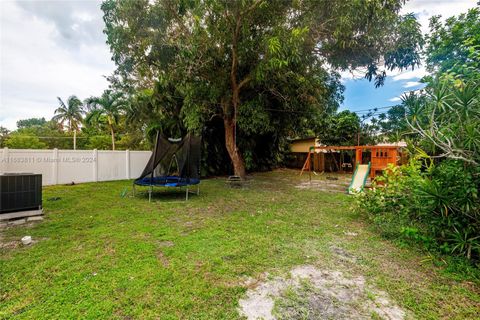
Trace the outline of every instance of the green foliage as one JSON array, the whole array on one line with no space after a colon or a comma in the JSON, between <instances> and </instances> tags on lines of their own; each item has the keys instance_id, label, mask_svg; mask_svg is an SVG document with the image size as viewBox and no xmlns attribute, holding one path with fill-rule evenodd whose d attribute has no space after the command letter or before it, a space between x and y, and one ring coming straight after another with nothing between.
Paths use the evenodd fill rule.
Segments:
<instances>
[{"instance_id":1,"label":"green foliage","mask_svg":"<svg viewBox=\"0 0 480 320\"><path fill-rule=\"evenodd\" d=\"M360 119L356 113L346 110L339 113L337 113L318 123L317 135L320 139L321 143L328 145L356 145L360 127Z\"/></svg>"},{"instance_id":2,"label":"green foliage","mask_svg":"<svg viewBox=\"0 0 480 320\"><path fill-rule=\"evenodd\" d=\"M121 135L120 138L117 143L117 149L120 150L151 150L152 146L145 140L143 132L137 132L131 132Z\"/></svg>"},{"instance_id":3,"label":"green foliage","mask_svg":"<svg viewBox=\"0 0 480 320\"><path fill-rule=\"evenodd\" d=\"M106 126L111 136L111 146L112 150L115 150L115 135L118 123L121 115L124 111L126 107L126 103L122 93L109 90L105 90L103 94L99 97L91 97L86 99L85 103L88 107L89 111L84 121L89 125L94 126Z\"/></svg>"},{"instance_id":4,"label":"green foliage","mask_svg":"<svg viewBox=\"0 0 480 320\"><path fill-rule=\"evenodd\" d=\"M41 118L32 118L19 120L16 124L19 129L32 127L33 126L42 126L46 125L47 121L43 117Z\"/></svg>"},{"instance_id":5,"label":"green foliage","mask_svg":"<svg viewBox=\"0 0 480 320\"><path fill-rule=\"evenodd\" d=\"M442 73L449 72L453 72L467 79L476 73L477 77L480 69L480 9L478 6L459 16L449 18L444 22L438 17L433 17L430 22L430 32L427 37L426 55L427 57L427 66L430 71Z\"/></svg>"},{"instance_id":6,"label":"green foliage","mask_svg":"<svg viewBox=\"0 0 480 320\"><path fill-rule=\"evenodd\" d=\"M409 111L408 107L404 103L392 107L385 113L381 113L378 117L377 127L375 129L382 137L391 142L396 142L406 138L407 136L411 137L410 133L411 131L409 127L405 118L406 115Z\"/></svg>"},{"instance_id":7,"label":"green foliage","mask_svg":"<svg viewBox=\"0 0 480 320\"><path fill-rule=\"evenodd\" d=\"M0 147L5 147L5 142L8 137L8 136L10 132L8 129L2 126L0 126Z\"/></svg>"},{"instance_id":8,"label":"green foliage","mask_svg":"<svg viewBox=\"0 0 480 320\"><path fill-rule=\"evenodd\" d=\"M479 97L480 87L476 81L470 80L466 82L454 80L447 74L430 83L423 95L411 95L404 98L404 103L408 110L414 111L407 115L406 120L410 128L417 137L418 143L431 154L435 156L461 160L469 164L476 165L480 164L480 101Z\"/></svg>"},{"instance_id":9,"label":"green foliage","mask_svg":"<svg viewBox=\"0 0 480 320\"><path fill-rule=\"evenodd\" d=\"M111 137L108 135L96 135L88 138L88 141L85 146L86 149L90 149L107 150L111 149Z\"/></svg>"},{"instance_id":10,"label":"green foliage","mask_svg":"<svg viewBox=\"0 0 480 320\"><path fill-rule=\"evenodd\" d=\"M39 138L35 136L23 134L19 132L15 132L10 134L4 143L5 146L12 149L44 149L47 147L47 143L41 142Z\"/></svg>"},{"instance_id":11,"label":"green foliage","mask_svg":"<svg viewBox=\"0 0 480 320\"><path fill-rule=\"evenodd\" d=\"M480 187L479 170L471 168L467 170L460 161L446 160L436 166L431 165L428 170L417 160L412 160L409 165L388 169L382 178L378 179L374 188L357 197L357 209L366 214L382 231L388 237L401 238L422 244L428 249L447 254L463 256L474 261L480 260L480 204L478 196L478 191Z\"/></svg>"},{"instance_id":12,"label":"green foliage","mask_svg":"<svg viewBox=\"0 0 480 320\"><path fill-rule=\"evenodd\" d=\"M9 133L4 136L5 142L12 136L17 136L9 143L16 148L20 148L24 145L28 145L27 140L38 146L37 148L44 148L51 149L55 148L62 149L73 149L73 133L63 130L56 121L51 120L42 125L34 125L21 128ZM78 142L77 147L83 148L85 144L85 137L81 134L77 134ZM38 141L42 142L39 144L32 141ZM22 142L19 137L24 141Z\"/></svg>"},{"instance_id":13,"label":"green foliage","mask_svg":"<svg viewBox=\"0 0 480 320\"><path fill-rule=\"evenodd\" d=\"M413 193L411 186L420 184L421 178L418 167L418 163L412 162L408 166L402 167L390 167L383 176L377 179L377 185L372 189L358 195L357 200L357 209L366 214L374 223L380 227L384 235L388 237L394 237L399 235L403 227L410 227L415 220L410 215L410 208L417 208L417 203L412 201Z\"/></svg>"}]
</instances>

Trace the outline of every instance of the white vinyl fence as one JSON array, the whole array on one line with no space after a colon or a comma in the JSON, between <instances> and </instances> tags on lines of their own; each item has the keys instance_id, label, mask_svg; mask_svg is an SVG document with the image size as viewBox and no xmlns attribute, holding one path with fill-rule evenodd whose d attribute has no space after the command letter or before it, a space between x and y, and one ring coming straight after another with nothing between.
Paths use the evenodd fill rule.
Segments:
<instances>
[{"instance_id":1,"label":"white vinyl fence","mask_svg":"<svg viewBox=\"0 0 480 320\"><path fill-rule=\"evenodd\" d=\"M16 149L11 149L5 148L0 150L0 173L17 173L21 172L36 173L42 174L42 181L43 185L52 185L59 184L118 180L137 178L143 170L151 155L151 151L131 151L127 150L123 151L87 150L60 150L56 149L50 150Z\"/></svg>"}]
</instances>

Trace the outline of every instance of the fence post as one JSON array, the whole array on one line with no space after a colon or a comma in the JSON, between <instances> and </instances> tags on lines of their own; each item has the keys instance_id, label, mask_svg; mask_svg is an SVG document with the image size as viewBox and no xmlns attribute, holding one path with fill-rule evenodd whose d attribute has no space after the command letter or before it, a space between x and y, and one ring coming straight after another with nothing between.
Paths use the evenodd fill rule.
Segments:
<instances>
[{"instance_id":1,"label":"fence post","mask_svg":"<svg viewBox=\"0 0 480 320\"><path fill-rule=\"evenodd\" d=\"M52 172L52 184L54 185L58 184L58 167L59 163L58 154L58 150L59 149L55 148L53 149L53 153Z\"/></svg>"},{"instance_id":2,"label":"fence post","mask_svg":"<svg viewBox=\"0 0 480 320\"><path fill-rule=\"evenodd\" d=\"M3 172L7 172L8 170L7 171L9 160L9 151L8 147L4 147L3 150L3 158L1 162L0 171Z\"/></svg>"},{"instance_id":3,"label":"fence post","mask_svg":"<svg viewBox=\"0 0 480 320\"><path fill-rule=\"evenodd\" d=\"M93 181L96 182L98 181L98 153L97 149L94 149L93 152Z\"/></svg>"},{"instance_id":4,"label":"fence post","mask_svg":"<svg viewBox=\"0 0 480 320\"><path fill-rule=\"evenodd\" d=\"M130 179L130 150L127 149L125 153L126 157L126 179Z\"/></svg>"}]
</instances>

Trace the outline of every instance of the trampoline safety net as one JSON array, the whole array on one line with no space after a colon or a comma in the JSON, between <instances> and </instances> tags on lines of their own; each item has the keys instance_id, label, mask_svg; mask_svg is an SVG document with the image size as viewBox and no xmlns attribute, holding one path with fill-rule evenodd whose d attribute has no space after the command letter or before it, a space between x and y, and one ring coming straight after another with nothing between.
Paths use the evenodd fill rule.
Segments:
<instances>
[{"instance_id":1,"label":"trampoline safety net","mask_svg":"<svg viewBox=\"0 0 480 320\"><path fill-rule=\"evenodd\" d=\"M158 134L156 140L155 147L151 156L147 164L140 177L136 179L134 183L138 185L149 186L170 186L175 187L186 186L200 183L200 160L201 138L188 133L183 139L173 142L166 139Z\"/></svg>"}]
</instances>

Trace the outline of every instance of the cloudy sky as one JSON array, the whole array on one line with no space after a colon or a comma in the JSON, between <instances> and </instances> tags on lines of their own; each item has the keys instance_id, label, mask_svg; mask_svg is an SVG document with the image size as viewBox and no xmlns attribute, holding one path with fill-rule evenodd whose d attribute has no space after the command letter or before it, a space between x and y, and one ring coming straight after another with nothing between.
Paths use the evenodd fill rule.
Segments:
<instances>
[{"instance_id":1,"label":"cloudy sky","mask_svg":"<svg viewBox=\"0 0 480 320\"><path fill-rule=\"evenodd\" d=\"M66 99L69 95L76 94L82 99L99 94L109 85L103 76L111 74L114 68L103 32L103 23L100 2L87 0L79 1L10 1L0 0L0 125L14 130L16 120L32 117L44 117L48 119L53 116L53 112L57 106L56 96Z\"/></svg>"},{"instance_id":2,"label":"cloudy sky","mask_svg":"<svg viewBox=\"0 0 480 320\"><path fill-rule=\"evenodd\" d=\"M73 0L53 1L0 0L0 125L15 130L17 120L33 117L51 118L57 105L56 96L66 98L73 93L83 99L92 95L99 95L108 85L104 76L111 74L114 68L104 36L100 1L90 0L77 1ZM359 110L392 105L404 91L420 88L418 81L424 74L424 69L391 74L383 88L375 89L373 84L360 78L345 74L343 81L346 86L344 108ZM464 12L476 5L476 0L413 0L408 2L403 11L415 13L422 24L424 31L428 31L428 19L433 15L441 15L446 17Z\"/></svg>"}]
</instances>

